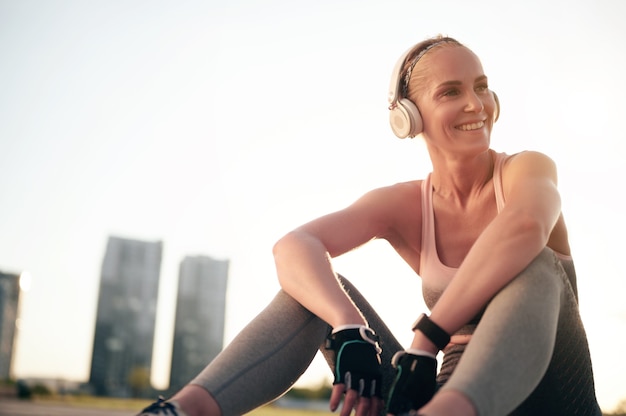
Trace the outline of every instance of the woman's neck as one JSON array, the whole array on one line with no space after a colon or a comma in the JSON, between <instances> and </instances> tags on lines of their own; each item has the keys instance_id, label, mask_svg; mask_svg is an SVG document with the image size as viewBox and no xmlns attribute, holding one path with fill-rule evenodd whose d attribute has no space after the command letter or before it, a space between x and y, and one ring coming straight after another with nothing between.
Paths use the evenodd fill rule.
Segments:
<instances>
[{"instance_id":1,"label":"woman's neck","mask_svg":"<svg viewBox=\"0 0 626 416\"><path fill-rule=\"evenodd\" d=\"M488 149L486 152L470 157L461 158L456 156L436 155L431 154L431 158L433 165L433 171L431 177L431 181L433 188L433 192L439 196L447 199L451 198L462 201L482 191L486 184L490 183L493 176L494 164L494 157L492 149Z\"/></svg>"}]
</instances>

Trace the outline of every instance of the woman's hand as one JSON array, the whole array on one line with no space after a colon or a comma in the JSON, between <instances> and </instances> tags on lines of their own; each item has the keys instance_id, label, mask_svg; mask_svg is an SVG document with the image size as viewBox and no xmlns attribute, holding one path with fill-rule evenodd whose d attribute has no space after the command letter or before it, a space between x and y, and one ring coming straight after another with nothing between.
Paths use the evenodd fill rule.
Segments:
<instances>
[{"instance_id":1,"label":"woman's hand","mask_svg":"<svg viewBox=\"0 0 626 416\"><path fill-rule=\"evenodd\" d=\"M392 415L396 415L405 414L412 410L418 410L432 398L436 389L436 383L437 363L436 359L430 356L423 355L423 351L409 349L406 351L400 351L393 356L392 365L398 370L387 401L387 414Z\"/></svg>"},{"instance_id":2,"label":"woman's hand","mask_svg":"<svg viewBox=\"0 0 626 416\"><path fill-rule=\"evenodd\" d=\"M326 348L335 351L334 385L330 401L330 407L332 411L336 410L345 393L344 404L341 411L341 416L349 416L354 407L358 416L378 416L382 408L381 389L381 383L382 377L380 356L381 350L378 344L378 336L369 328L362 325L356 325L343 328L336 328L327 340Z\"/></svg>"},{"instance_id":3,"label":"woman's hand","mask_svg":"<svg viewBox=\"0 0 626 416\"><path fill-rule=\"evenodd\" d=\"M356 390L346 390L344 384L337 384L333 386L330 402L330 409L334 412L339 406L342 397L345 392L344 402L340 414L342 416L350 416L352 409L356 409L356 416L379 416L383 406L383 400L379 397L367 397L359 396Z\"/></svg>"}]
</instances>

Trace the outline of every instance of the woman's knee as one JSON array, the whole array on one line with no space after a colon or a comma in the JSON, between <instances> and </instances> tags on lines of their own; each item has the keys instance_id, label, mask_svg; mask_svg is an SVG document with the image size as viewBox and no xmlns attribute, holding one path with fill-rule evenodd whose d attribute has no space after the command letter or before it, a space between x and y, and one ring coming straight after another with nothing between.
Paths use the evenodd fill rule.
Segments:
<instances>
[{"instance_id":1,"label":"woman's knee","mask_svg":"<svg viewBox=\"0 0 626 416\"><path fill-rule=\"evenodd\" d=\"M567 277L555 254L551 249L546 247L532 260L530 264L515 277L502 291L510 290L519 294L529 292L535 297L540 297L544 295L547 297L559 296L563 289L565 280Z\"/></svg>"},{"instance_id":2,"label":"woman's knee","mask_svg":"<svg viewBox=\"0 0 626 416\"><path fill-rule=\"evenodd\" d=\"M506 330L515 332L528 330L530 326L540 332L538 327L543 327L547 338L546 342L550 345L562 309L564 288L566 277L564 272L552 250L544 249L535 259L492 299L486 307L481 319L480 327L486 328L490 327L498 332Z\"/></svg>"}]
</instances>

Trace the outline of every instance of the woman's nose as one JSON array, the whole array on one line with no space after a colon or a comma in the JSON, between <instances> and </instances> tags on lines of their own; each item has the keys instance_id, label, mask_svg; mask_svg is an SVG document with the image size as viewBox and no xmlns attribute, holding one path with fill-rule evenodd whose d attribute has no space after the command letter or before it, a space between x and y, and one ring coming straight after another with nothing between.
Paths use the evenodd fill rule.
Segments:
<instances>
[{"instance_id":1,"label":"woman's nose","mask_svg":"<svg viewBox=\"0 0 626 416\"><path fill-rule=\"evenodd\" d=\"M474 92L470 92L469 94L468 92L468 101L466 105L466 111L471 112L480 112L484 109L484 105L482 101L478 95Z\"/></svg>"}]
</instances>

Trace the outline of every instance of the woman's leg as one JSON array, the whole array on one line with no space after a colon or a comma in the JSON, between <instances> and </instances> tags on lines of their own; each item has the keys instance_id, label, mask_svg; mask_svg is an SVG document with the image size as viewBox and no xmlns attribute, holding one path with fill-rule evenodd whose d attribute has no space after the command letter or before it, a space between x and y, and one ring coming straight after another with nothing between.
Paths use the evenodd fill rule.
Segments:
<instances>
[{"instance_id":1,"label":"woman's leg","mask_svg":"<svg viewBox=\"0 0 626 416\"><path fill-rule=\"evenodd\" d=\"M308 367L320 348L328 363L334 370L334 357L323 346L331 328L323 321L313 314L284 292L280 291L269 305L237 335L235 339L187 386L172 398L178 401L189 414L211 414L209 410L219 408L223 416L240 415L274 400L282 395L292 386ZM395 375L395 370L390 366L391 358L401 347L376 312L360 293L344 277L339 277L348 294L379 336L382 349L383 375L382 393L384 398ZM200 405L203 409L189 409L187 402L194 406Z\"/></svg>"},{"instance_id":2,"label":"woman's leg","mask_svg":"<svg viewBox=\"0 0 626 416\"><path fill-rule=\"evenodd\" d=\"M294 384L310 364L330 329L328 325L311 313L286 293L280 291L269 305L247 325L227 347L190 383L202 387L217 401L223 416L244 414L281 396Z\"/></svg>"},{"instance_id":3,"label":"woman's leg","mask_svg":"<svg viewBox=\"0 0 626 416\"><path fill-rule=\"evenodd\" d=\"M576 277L572 260L560 261L569 279L565 284L565 289L561 298L561 306L554 350L550 364L541 381L526 400L511 413L512 416L540 415L587 416L601 416L602 412L598 404L596 396L591 358L586 333L579 312L576 285Z\"/></svg>"},{"instance_id":4,"label":"woman's leg","mask_svg":"<svg viewBox=\"0 0 626 416\"><path fill-rule=\"evenodd\" d=\"M460 392L473 403L478 415L482 416L493 415L500 416L509 414L530 395L542 379L550 363L554 348L566 278L565 273L550 248L545 250L519 275L493 298L487 307L473 336L450 379L442 388L442 392ZM424 409L424 414L428 415L428 404Z\"/></svg>"}]
</instances>

